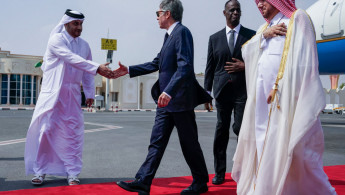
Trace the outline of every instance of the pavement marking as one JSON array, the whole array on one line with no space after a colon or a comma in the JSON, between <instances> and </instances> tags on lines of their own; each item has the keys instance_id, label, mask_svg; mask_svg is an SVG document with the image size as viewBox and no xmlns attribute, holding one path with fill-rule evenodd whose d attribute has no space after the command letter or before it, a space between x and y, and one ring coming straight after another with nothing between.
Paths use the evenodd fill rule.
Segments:
<instances>
[{"instance_id":1,"label":"pavement marking","mask_svg":"<svg viewBox=\"0 0 345 195\"><path fill-rule=\"evenodd\" d=\"M96 126L100 126L103 128L98 128L86 130L84 130L84 133L89 133L105 131L118 129L124 127L118 126L117 126L102 124L96 123L84 122L84 124L92 125ZM13 144L22 143L26 141L26 138L21 138L23 139L16 139L12 140L0 141L0 146L9 145Z\"/></svg>"},{"instance_id":2,"label":"pavement marking","mask_svg":"<svg viewBox=\"0 0 345 195\"><path fill-rule=\"evenodd\" d=\"M0 146L4 145L8 145L13 144L25 142L26 138L21 138L23 139L16 139L12 140L2 141L0 142Z\"/></svg>"},{"instance_id":3,"label":"pavement marking","mask_svg":"<svg viewBox=\"0 0 345 195\"><path fill-rule=\"evenodd\" d=\"M109 125L97 123L84 122L84 124L99 126L103 127L104 128L99 128L87 130L83 131L86 133L98 132L103 131L113 130L116 129L122 128L124 127Z\"/></svg>"}]
</instances>

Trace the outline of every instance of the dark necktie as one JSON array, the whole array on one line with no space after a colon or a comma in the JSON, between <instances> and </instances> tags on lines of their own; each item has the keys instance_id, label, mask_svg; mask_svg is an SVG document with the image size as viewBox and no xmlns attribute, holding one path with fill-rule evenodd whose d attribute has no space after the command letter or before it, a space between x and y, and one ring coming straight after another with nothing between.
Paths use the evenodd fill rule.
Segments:
<instances>
[{"instance_id":1,"label":"dark necktie","mask_svg":"<svg viewBox=\"0 0 345 195\"><path fill-rule=\"evenodd\" d=\"M235 31L234 30L230 30L229 44L228 42L229 46L229 47L231 54L232 55L233 55L234 49L234 33Z\"/></svg>"},{"instance_id":2,"label":"dark necktie","mask_svg":"<svg viewBox=\"0 0 345 195\"><path fill-rule=\"evenodd\" d=\"M169 34L167 32L165 35L163 46L167 40L169 36Z\"/></svg>"}]
</instances>

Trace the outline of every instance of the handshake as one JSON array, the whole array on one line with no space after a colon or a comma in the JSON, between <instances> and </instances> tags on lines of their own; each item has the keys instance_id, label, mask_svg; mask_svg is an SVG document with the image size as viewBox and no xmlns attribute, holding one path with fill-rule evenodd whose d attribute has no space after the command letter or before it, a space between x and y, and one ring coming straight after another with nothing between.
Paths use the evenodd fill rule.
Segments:
<instances>
[{"instance_id":1,"label":"handshake","mask_svg":"<svg viewBox=\"0 0 345 195\"><path fill-rule=\"evenodd\" d=\"M113 71L107 67L110 63L101 64L98 68L97 71L97 73L109 79L115 79L119 77L123 76L129 73L128 70L128 68L119 62L119 68Z\"/></svg>"}]
</instances>

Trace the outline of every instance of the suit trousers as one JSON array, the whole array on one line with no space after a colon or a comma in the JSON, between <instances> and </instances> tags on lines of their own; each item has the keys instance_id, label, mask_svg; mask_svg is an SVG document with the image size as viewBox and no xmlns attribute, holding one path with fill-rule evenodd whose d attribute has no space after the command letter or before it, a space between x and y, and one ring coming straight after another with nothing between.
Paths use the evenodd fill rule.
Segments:
<instances>
[{"instance_id":1,"label":"suit trousers","mask_svg":"<svg viewBox=\"0 0 345 195\"><path fill-rule=\"evenodd\" d=\"M176 126L177 131L180 143L184 157L191 171L193 178L193 182L200 183L207 183L209 179L208 177L208 173L204 157L198 139L197 125L195 119L195 115L194 110L179 112L169 112L164 108L157 108L154 126L153 126L148 153L146 159L136 174L135 178L147 185L151 185L162 158L170 137L172 130Z\"/></svg>"},{"instance_id":2,"label":"suit trousers","mask_svg":"<svg viewBox=\"0 0 345 195\"><path fill-rule=\"evenodd\" d=\"M229 82L222 90L219 96L216 100L217 116L217 123L215 133L213 152L214 152L214 166L216 175L224 176L226 171L226 164L227 154L226 154L229 138L229 132L232 112L234 112L234 122L232 127L233 131L237 137L239 136L246 100L246 91L243 89L234 88Z\"/></svg>"}]
</instances>

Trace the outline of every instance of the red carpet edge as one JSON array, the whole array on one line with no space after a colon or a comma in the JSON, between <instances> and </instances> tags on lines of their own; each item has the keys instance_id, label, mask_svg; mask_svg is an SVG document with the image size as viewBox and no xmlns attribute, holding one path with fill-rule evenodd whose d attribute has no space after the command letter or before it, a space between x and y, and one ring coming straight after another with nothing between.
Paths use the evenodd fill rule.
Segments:
<instances>
[{"instance_id":1,"label":"red carpet edge","mask_svg":"<svg viewBox=\"0 0 345 195\"><path fill-rule=\"evenodd\" d=\"M39 188L35 189L17 190L13 191L6 191L0 192L0 195L16 195L31 194L68 195L84 195L107 194L118 195L135 194L126 191L116 185L115 181L110 183L88 184L84 184L76 186L44 187ZM189 186L192 181L192 176L186 176L184 177L164 178L160 178L154 179L153 183L151 187L151 195L160 194L169 195L178 194L184 189ZM325 172L326 172L333 187L335 188L338 195L345 195L345 165L339 165L333 166L324 167ZM205 194L214 195L236 195L236 183L231 179L231 175L229 172L226 176L226 182L221 185L212 185L210 182L208 185L210 190ZM210 178L211 180L215 174L210 174Z\"/></svg>"}]
</instances>

